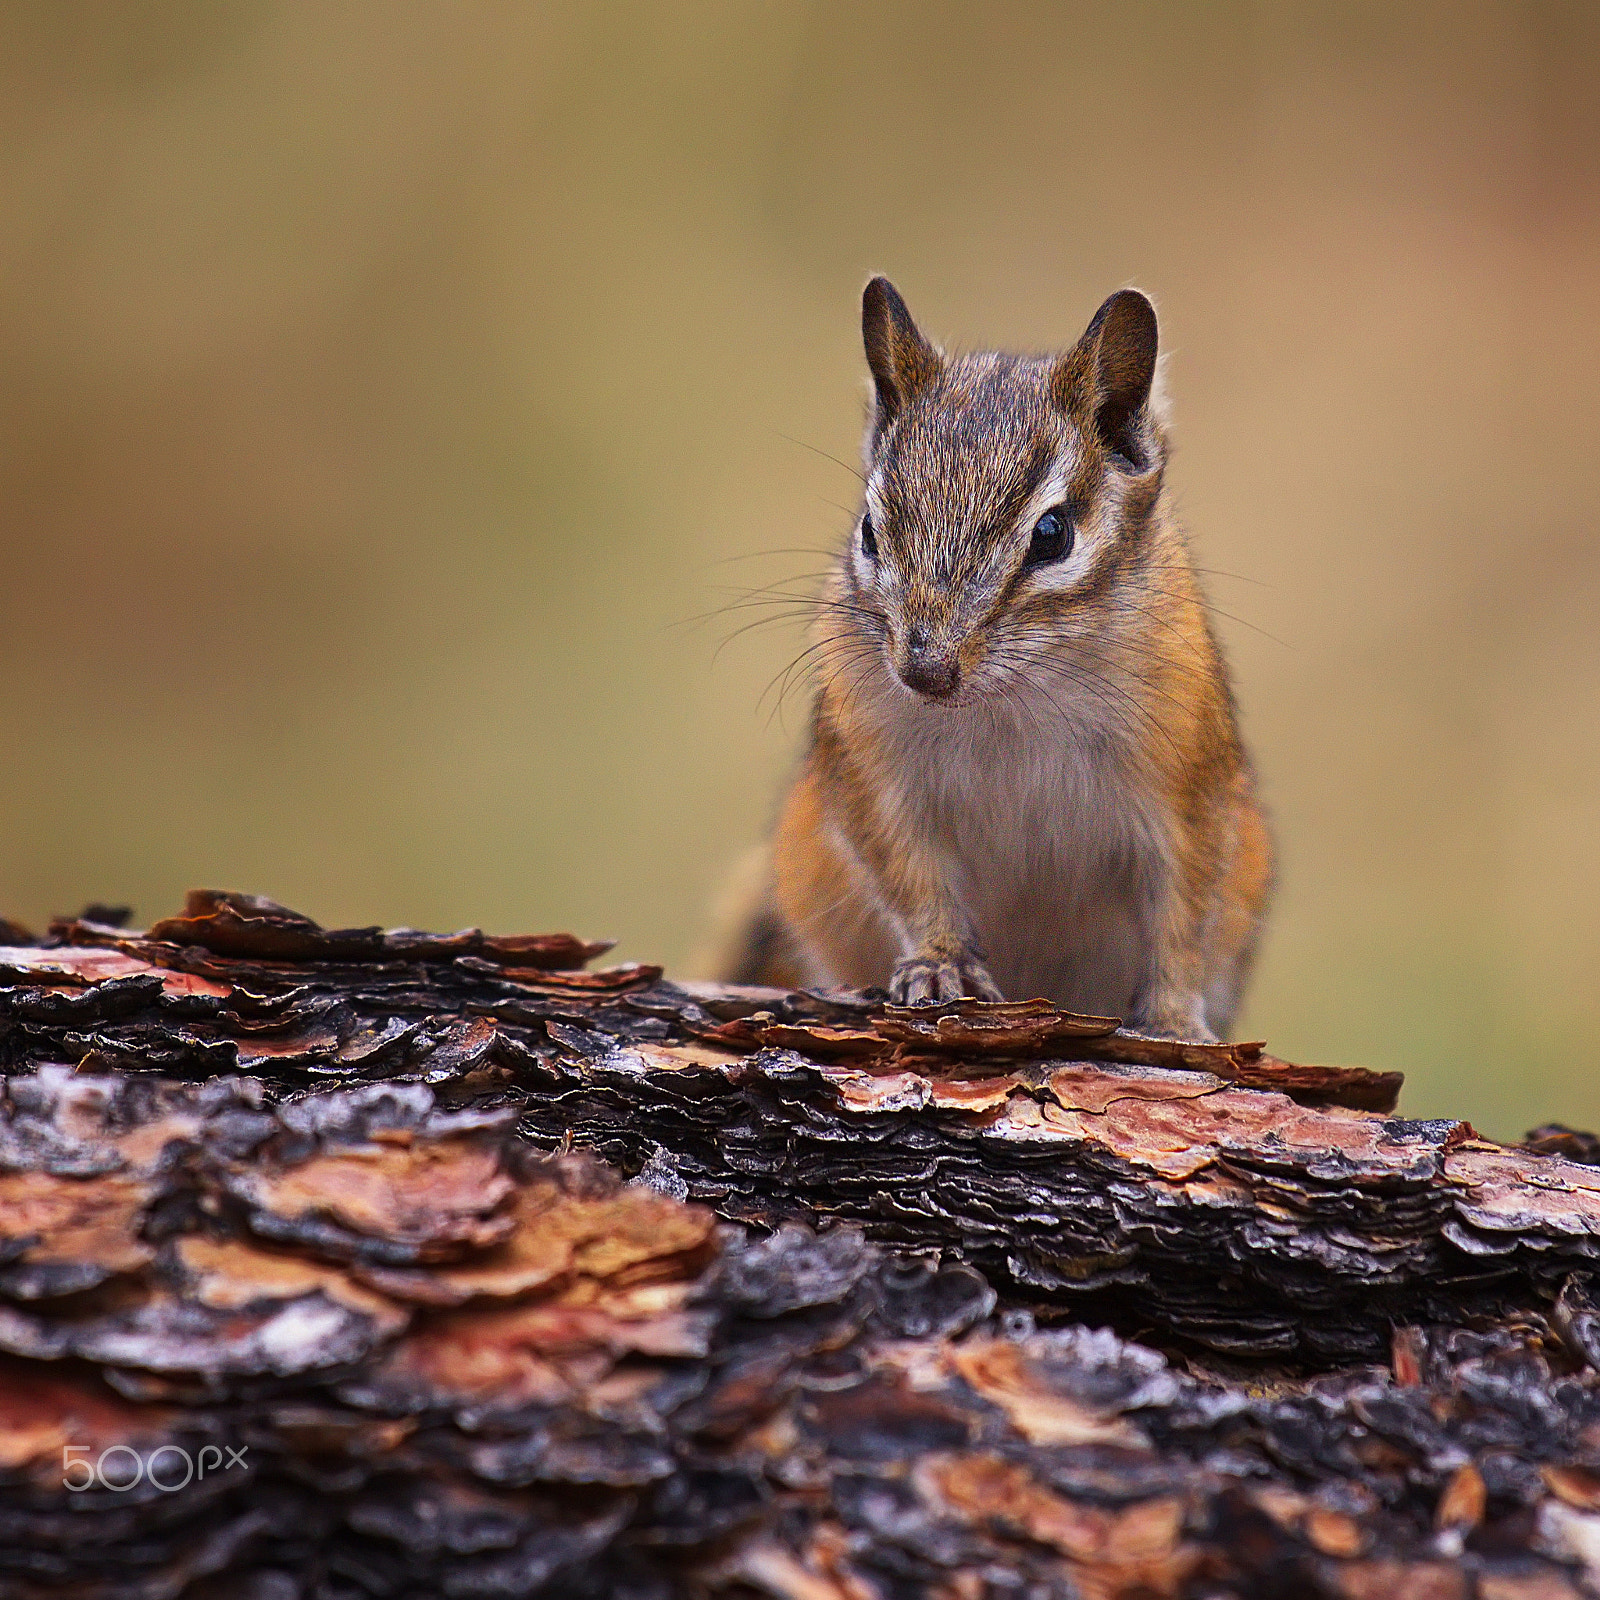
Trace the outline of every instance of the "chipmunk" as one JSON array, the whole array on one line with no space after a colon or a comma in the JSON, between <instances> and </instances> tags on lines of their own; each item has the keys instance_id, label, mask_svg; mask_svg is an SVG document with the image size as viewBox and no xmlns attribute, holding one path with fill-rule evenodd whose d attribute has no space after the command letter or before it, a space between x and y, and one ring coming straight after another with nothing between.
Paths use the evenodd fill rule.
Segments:
<instances>
[{"instance_id":1,"label":"chipmunk","mask_svg":"<svg viewBox=\"0 0 1600 1600\"><path fill-rule=\"evenodd\" d=\"M1110 296L1066 355L944 354L921 333L896 288L879 276L863 292L862 333L873 384L861 515L820 596L813 633L818 679L808 750L783 803L754 904L721 971L727 980L788 986L884 986L895 1003L1044 997L1072 1010L1116 1016L1143 1033L1206 1042L1228 1033L1248 974L1273 876L1273 852L1228 677L1188 549L1165 494L1166 430L1157 379L1158 324L1151 300L1132 288Z\"/></svg>"}]
</instances>

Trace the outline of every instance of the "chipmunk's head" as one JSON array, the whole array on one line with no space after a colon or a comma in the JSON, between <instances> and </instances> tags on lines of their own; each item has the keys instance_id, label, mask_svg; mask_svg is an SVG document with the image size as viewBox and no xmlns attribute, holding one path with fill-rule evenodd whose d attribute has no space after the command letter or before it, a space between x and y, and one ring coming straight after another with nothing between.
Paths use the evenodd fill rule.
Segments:
<instances>
[{"instance_id":1,"label":"chipmunk's head","mask_svg":"<svg viewBox=\"0 0 1600 1600\"><path fill-rule=\"evenodd\" d=\"M843 612L860 630L880 637L883 653L903 689L929 701L961 701L1022 672L1072 639L1090 637L1124 573L1141 561L1141 539L1159 494L1166 445L1151 397L1157 358L1157 321L1150 300L1137 290L1122 290L1105 301L1074 348L1062 356L1030 358L994 353L946 357L923 336L893 285L879 276L866 285L862 329L875 392L867 442L864 511L842 565Z\"/></svg>"}]
</instances>

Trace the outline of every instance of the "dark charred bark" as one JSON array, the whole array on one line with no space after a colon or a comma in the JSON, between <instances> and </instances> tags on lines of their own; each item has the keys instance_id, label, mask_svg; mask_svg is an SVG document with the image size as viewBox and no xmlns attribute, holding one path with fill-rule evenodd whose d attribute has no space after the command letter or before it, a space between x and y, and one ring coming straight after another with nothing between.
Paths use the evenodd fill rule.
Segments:
<instances>
[{"instance_id":1,"label":"dark charred bark","mask_svg":"<svg viewBox=\"0 0 1600 1600\"><path fill-rule=\"evenodd\" d=\"M893 1010L871 998L675 986L646 966L586 970L601 948L568 938L325 929L265 901L201 894L146 934L81 919L0 956L0 1597L154 1596L771 1595L797 1600L1001 1596L1431 1595L1500 1600L1590 1593L1600 1569L1600 1327L1591 1297L1600 1188L1586 1136L1545 1128L1529 1149L1490 1144L1465 1124L1394 1116L1396 1075L1280 1063L1254 1045L1174 1045L1032 1004Z\"/></svg>"}]
</instances>

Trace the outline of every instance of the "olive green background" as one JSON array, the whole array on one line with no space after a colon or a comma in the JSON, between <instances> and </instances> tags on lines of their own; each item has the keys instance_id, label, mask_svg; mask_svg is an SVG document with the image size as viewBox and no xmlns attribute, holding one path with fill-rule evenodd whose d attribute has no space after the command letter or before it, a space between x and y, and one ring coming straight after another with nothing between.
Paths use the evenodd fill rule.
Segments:
<instances>
[{"instance_id":1,"label":"olive green background","mask_svg":"<svg viewBox=\"0 0 1600 1600\"><path fill-rule=\"evenodd\" d=\"M717 3L11 3L0 11L0 633L0 910L34 924L94 897L162 915L195 883L265 892L328 921L584 931L684 967L729 865L760 835L805 719L805 693L762 694L802 641L790 622L717 645L756 612L693 620L754 583L799 593L851 513L863 404L856 297L870 271L891 273L928 329L946 341L1048 348L1072 341L1107 291L1134 281L1159 300L1179 447L1171 476L1217 601L1283 849L1282 889L1247 1023L1283 1054L1405 1068L1413 1114L1463 1114L1504 1135L1549 1117L1600 1125L1600 541L1600 9L1591 4Z\"/></svg>"}]
</instances>

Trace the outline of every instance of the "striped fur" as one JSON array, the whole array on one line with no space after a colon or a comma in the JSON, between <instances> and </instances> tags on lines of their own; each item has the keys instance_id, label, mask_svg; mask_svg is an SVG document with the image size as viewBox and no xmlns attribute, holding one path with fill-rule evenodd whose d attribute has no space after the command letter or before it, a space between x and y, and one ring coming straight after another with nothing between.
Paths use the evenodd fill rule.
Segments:
<instances>
[{"instance_id":1,"label":"striped fur","mask_svg":"<svg viewBox=\"0 0 1600 1600\"><path fill-rule=\"evenodd\" d=\"M782 807L757 899L723 975L750 981L887 987L896 999L1039 995L1169 1036L1203 1039L1228 1032L1247 976L1272 880L1272 852L1225 667L1187 547L1164 494L1165 432L1156 385L1156 319L1148 299L1132 290L1113 295L1066 356L1031 358L993 353L945 357L922 336L893 287L875 278L863 298L863 333L874 381L863 517L821 595L815 626L819 679L807 754ZM1029 564L1034 528L1054 509L1072 526L1071 553Z\"/></svg>"}]
</instances>

